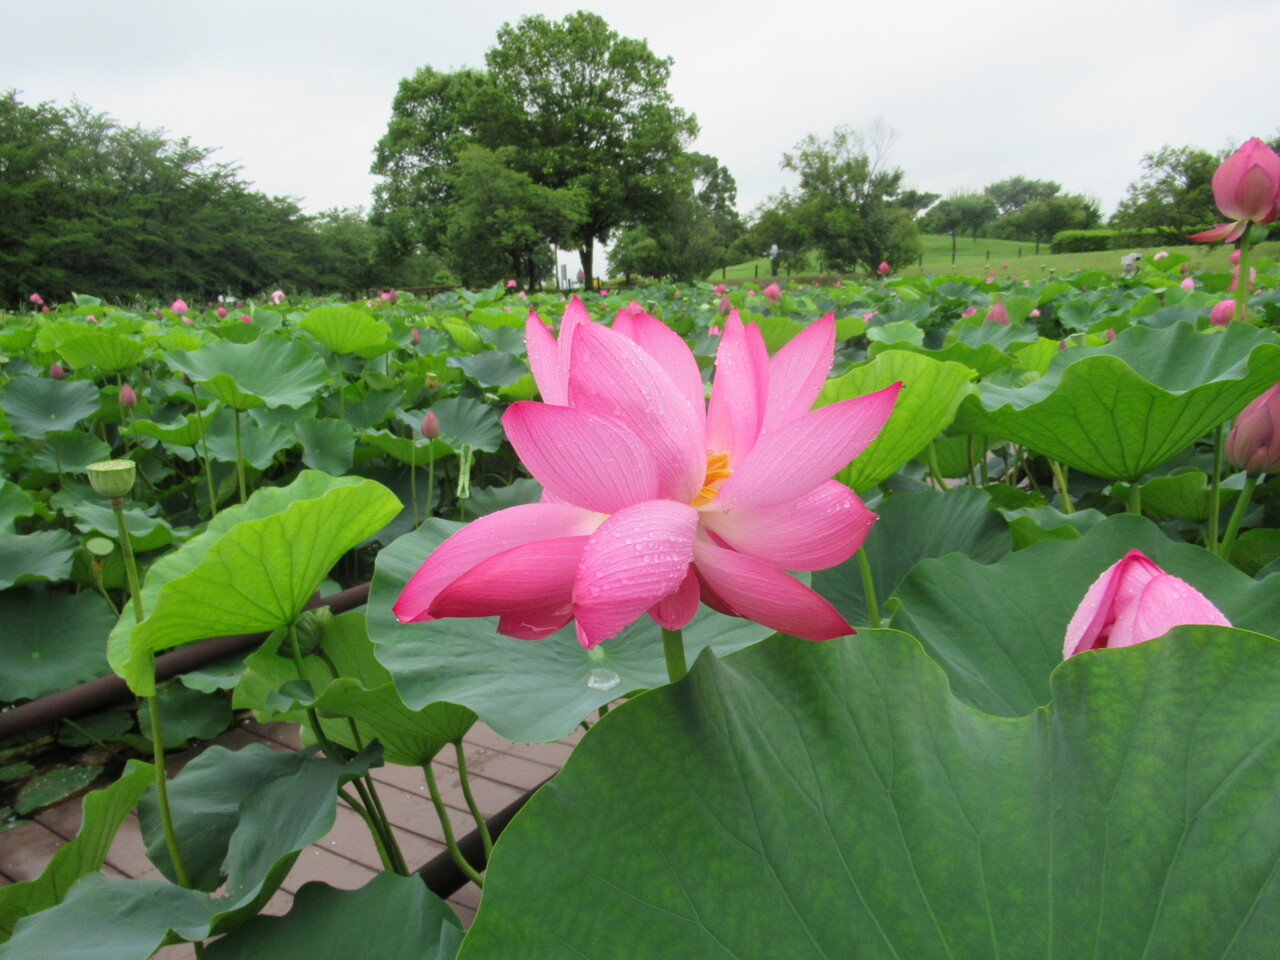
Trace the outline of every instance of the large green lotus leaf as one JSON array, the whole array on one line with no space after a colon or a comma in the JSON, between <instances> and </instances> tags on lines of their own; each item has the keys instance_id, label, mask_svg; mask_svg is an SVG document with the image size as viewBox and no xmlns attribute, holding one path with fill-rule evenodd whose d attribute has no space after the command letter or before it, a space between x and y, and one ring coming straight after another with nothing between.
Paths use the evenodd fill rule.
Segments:
<instances>
[{"instance_id":1,"label":"large green lotus leaf","mask_svg":"<svg viewBox=\"0 0 1280 960\"><path fill-rule=\"evenodd\" d=\"M44 377L16 376L0 388L0 407L5 413L14 432L25 437L39 439L53 432L72 430L83 419L96 413L99 408L99 391L92 381L70 380L59 381Z\"/></svg>"},{"instance_id":2,"label":"large green lotus leaf","mask_svg":"<svg viewBox=\"0 0 1280 960\"><path fill-rule=\"evenodd\" d=\"M61 341L58 345L58 352L72 368L93 367L109 372L120 371L133 368L145 355L147 349L143 343L131 337L115 333L90 329Z\"/></svg>"},{"instance_id":3,"label":"large green lotus leaf","mask_svg":"<svg viewBox=\"0 0 1280 960\"><path fill-rule=\"evenodd\" d=\"M199 941L232 930L257 914L280 886L301 851L327 834L334 826L337 788L380 762L380 752L374 746L345 765L329 759L306 759L290 773L266 779L248 792L239 803L238 820L228 842L224 866L228 881L218 897L156 880L116 880L94 873L80 879L60 905L22 920L10 942L0 945L0 960L144 960L173 936Z\"/></svg>"},{"instance_id":4,"label":"large green lotus leaf","mask_svg":"<svg viewBox=\"0 0 1280 960\"><path fill-rule=\"evenodd\" d=\"M37 511L36 502L18 484L0 477L0 534L15 533L15 520L34 515Z\"/></svg>"},{"instance_id":5,"label":"large green lotus leaf","mask_svg":"<svg viewBox=\"0 0 1280 960\"><path fill-rule=\"evenodd\" d=\"M376 645L376 657L391 673L405 704L414 711L439 700L468 707L501 735L515 741L536 742L556 740L570 733L589 713L631 691L657 686L668 682L659 629L646 616L615 637L586 652L577 641L573 623L542 641L523 641L497 634L497 618L454 618L402 625L390 611L406 582L440 543L463 525L434 518L380 551L366 609L369 634ZM757 642L774 632L750 621L724 616L703 607L683 632L689 660L710 645L718 656Z\"/></svg>"},{"instance_id":6,"label":"large green lotus leaf","mask_svg":"<svg viewBox=\"0 0 1280 960\"><path fill-rule=\"evenodd\" d=\"M189 414L177 421L169 423L161 423L140 418L132 420L132 428L138 433L157 439L169 446L195 447L199 445L202 436L208 430L216 412L216 408L204 412L199 415Z\"/></svg>"},{"instance_id":7,"label":"large green lotus leaf","mask_svg":"<svg viewBox=\"0 0 1280 960\"><path fill-rule=\"evenodd\" d=\"M466 443L476 450L491 452L499 450L504 440L504 436L495 408L472 398L454 397L438 401L432 405L431 410L436 413L440 424L441 438L457 450ZM410 424L416 428L421 424L420 416L415 424Z\"/></svg>"},{"instance_id":8,"label":"large green lotus leaf","mask_svg":"<svg viewBox=\"0 0 1280 960\"><path fill-rule=\"evenodd\" d=\"M964 486L943 492L930 491L900 494L884 498L875 508L879 516L864 543L878 602L883 606L906 574L923 559L961 552L983 563L995 562L1011 551L1008 527L981 489ZM812 587L833 603L851 624L858 628L870 622L859 564L855 556L841 565L812 573Z\"/></svg>"},{"instance_id":9,"label":"large green lotus leaf","mask_svg":"<svg viewBox=\"0 0 1280 960\"><path fill-rule=\"evenodd\" d=\"M1274 334L1239 323L1200 334L1191 323L1178 323L1164 329L1133 327L1120 334L1113 343L1094 348L1078 347L1061 352L1045 376L1025 386L1009 387L986 383L960 406L955 422L966 432L1010 439L1083 471L1111 479L1135 479L1177 454L1216 426L1238 413L1249 401L1280 379L1280 347Z\"/></svg>"},{"instance_id":10,"label":"large green lotus leaf","mask_svg":"<svg viewBox=\"0 0 1280 960\"><path fill-rule=\"evenodd\" d=\"M464 960L661 957L736 960L879 960L1109 957L1256 959L1273 956L1280 917L1280 737L1280 643L1245 631L1184 626L1160 641L1078 656L1054 672L1053 705L1016 719L994 718L969 709L949 695L946 677L909 637L886 630L815 644L782 637L720 661L703 656L685 681L624 704L591 728L556 779L537 793L504 833L487 874L483 902L459 955Z\"/></svg>"},{"instance_id":11,"label":"large green lotus leaf","mask_svg":"<svg viewBox=\"0 0 1280 960\"><path fill-rule=\"evenodd\" d=\"M1173 517L1193 521L1205 521L1211 512L1212 492L1209 476L1201 470L1187 470L1186 472L1150 479L1140 485L1142 512L1157 518ZM1241 473L1221 484L1219 494L1219 509L1230 509L1241 491L1245 475ZM1129 484L1117 483L1112 488L1112 496L1126 503L1130 495Z\"/></svg>"},{"instance_id":12,"label":"large green lotus leaf","mask_svg":"<svg viewBox=\"0 0 1280 960\"><path fill-rule=\"evenodd\" d=\"M1105 515L1094 509L1077 510L1070 514L1066 514L1051 506L1044 505L1036 507L1022 507L1014 509L1002 509L1001 513L1008 520L1014 551L1019 550L1045 539L1071 540L1077 538L1105 519Z\"/></svg>"},{"instance_id":13,"label":"large green lotus leaf","mask_svg":"<svg viewBox=\"0 0 1280 960\"><path fill-rule=\"evenodd\" d=\"M175 530L165 519L151 516L138 507L129 507L123 511L125 524L133 551L144 552L169 545L175 538ZM76 521L76 527L83 533L97 533L113 540L119 540L118 522L114 511L111 507L98 503L83 501L68 509Z\"/></svg>"},{"instance_id":14,"label":"large green lotus leaf","mask_svg":"<svg viewBox=\"0 0 1280 960\"><path fill-rule=\"evenodd\" d=\"M759 315L751 319L760 330L769 354L775 353L804 329L803 325L793 320L783 317L768 315Z\"/></svg>"},{"instance_id":15,"label":"large green lotus leaf","mask_svg":"<svg viewBox=\"0 0 1280 960\"><path fill-rule=\"evenodd\" d=\"M89 793L84 798L82 823L76 838L58 849L40 876L33 880L0 887L0 944L9 939L19 919L55 906L78 879L101 868L120 825L137 803L146 787L154 781L154 766L139 760L130 759L119 779L105 789Z\"/></svg>"},{"instance_id":16,"label":"large green lotus leaf","mask_svg":"<svg viewBox=\"0 0 1280 960\"><path fill-rule=\"evenodd\" d=\"M356 478L332 478L314 471L305 471L288 487L258 489L246 503L220 512L203 533L156 562L148 571L142 589L146 619L136 625L129 606L108 640L108 660L139 696L154 694L152 656L156 651L212 636L273 630L293 622L334 564L348 550L376 532L400 511L399 500L378 482Z\"/></svg>"},{"instance_id":17,"label":"large green lotus leaf","mask_svg":"<svg viewBox=\"0 0 1280 960\"><path fill-rule=\"evenodd\" d=\"M378 356L394 345L389 341L390 329L386 323L373 317L365 311L349 306L328 305L318 307L308 312L299 325L303 329L334 353L343 354L352 353L365 358Z\"/></svg>"},{"instance_id":18,"label":"large green lotus leaf","mask_svg":"<svg viewBox=\"0 0 1280 960\"><path fill-rule=\"evenodd\" d=\"M446 365L461 369L480 386L492 388L509 386L530 372L527 362L509 353L486 350L471 356L446 358Z\"/></svg>"},{"instance_id":19,"label":"large green lotus leaf","mask_svg":"<svg viewBox=\"0 0 1280 960\"><path fill-rule=\"evenodd\" d=\"M455 454L456 450L451 444L439 439L427 441L420 434L409 437L400 437L385 430L364 434L362 438L374 449L405 464L423 466L442 457Z\"/></svg>"},{"instance_id":20,"label":"large green lotus leaf","mask_svg":"<svg viewBox=\"0 0 1280 960\"><path fill-rule=\"evenodd\" d=\"M381 873L359 890L340 890L319 882L306 883L296 894L290 912L283 917L260 916L204 950L205 960L319 960L326 957L341 958L367 957L382 960L454 960L464 932L452 909L428 889L420 878Z\"/></svg>"},{"instance_id":21,"label":"large green lotus leaf","mask_svg":"<svg viewBox=\"0 0 1280 960\"><path fill-rule=\"evenodd\" d=\"M233 719L229 699L219 692L205 693L178 683L170 683L160 690L158 696L144 701L138 711L138 723L141 730L150 730L152 702L158 702L160 706L164 748L172 750L185 750L192 740L211 740L226 731L232 724ZM152 750L150 737L136 735L122 738L144 754L150 754Z\"/></svg>"},{"instance_id":22,"label":"large green lotus leaf","mask_svg":"<svg viewBox=\"0 0 1280 960\"><path fill-rule=\"evenodd\" d=\"M0 593L0 621L3 625L3 641L0 645L0 701L14 701L44 696L108 673L104 643L116 617L107 603L98 595L88 592L76 594L10 590Z\"/></svg>"},{"instance_id":23,"label":"large green lotus leaf","mask_svg":"<svg viewBox=\"0 0 1280 960\"><path fill-rule=\"evenodd\" d=\"M279 423L267 425L257 424L247 417L241 416L241 450L244 460L259 470L265 470L273 461L280 451L295 446L298 440L289 427ZM235 410L223 407L218 413L208 434L207 443L210 457L215 461L235 463L237 456L234 429Z\"/></svg>"},{"instance_id":24,"label":"large green lotus leaf","mask_svg":"<svg viewBox=\"0 0 1280 960\"><path fill-rule=\"evenodd\" d=\"M187 375L225 405L241 410L264 406L301 406L311 400L327 381L328 371L318 355L302 343L265 336L248 345L219 340L191 352L179 350L170 351L166 356L171 368Z\"/></svg>"},{"instance_id":25,"label":"large green lotus leaf","mask_svg":"<svg viewBox=\"0 0 1280 960\"><path fill-rule=\"evenodd\" d=\"M84 473L89 465L111 458L112 453L111 446L92 434L77 429L63 432L51 433L47 436L45 445L32 454L32 462L43 469L56 473L68 472Z\"/></svg>"},{"instance_id":26,"label":"large green lotus leaf","mask_svg":"<svg viewBox=\"0 0 1280 960\"><path fill-rule=\"evenodd\" d=\"M1049 701L1049 675L1062 660L1066 626L1093 581L1131 549L1139 549L1168 572L1188 582L1217 606L1234 626L1273 635L1280 624L1280 577L1257 582L1198 546L1172 541L1150 520L1127 514L1110 517L1075 540L1044 540L988 566L958 554L922 562L905 577L894 593L901 603L890 624L917 637L928 654L949 674L956 697L980 710L1002 716L1020 716Z\"/></svg>"},{"instance_id":27,"label":"large green lotus leaf","mask_svg":"<svg viewBox=\"0 0 1280 960\"><path fill-rule=\"evenodd\" d=\"M306 466L335 476L344 474L351 469L356 436L354 430L344 421L332 418L320 419L312 417L299 420L293 427L296 438L303 446L302 459Z\"/></svg>"},{"instance_id":28,"label":"large green lotus leaf","mask_svg":"<svg viewBox=\"0 0 1280 960\"><path fill-rule=\"evenodd\" d=\"M961 401L973 389L968 382L974 378L974 371L960 364L940 362L914 353L893 350L885 352L870 362L826 383L817 404L824 405L871 393L901 381L903 385L891 416L876 438L837 478L859 492L869 489L889 478L950 424Z\"/></svg>"},{"instance_id":29,"label":"large green lotus leaf","mask_svg":"<svg viewBox=\"0 0 1280 960\"><path fill-rule=\"evenodd\" d=\"M74 538L64 530L46 530L23 535L8 534L0 535L0 589L35 581L58 581L69 577L77 544Z\"/></svg>"}]
</instances>

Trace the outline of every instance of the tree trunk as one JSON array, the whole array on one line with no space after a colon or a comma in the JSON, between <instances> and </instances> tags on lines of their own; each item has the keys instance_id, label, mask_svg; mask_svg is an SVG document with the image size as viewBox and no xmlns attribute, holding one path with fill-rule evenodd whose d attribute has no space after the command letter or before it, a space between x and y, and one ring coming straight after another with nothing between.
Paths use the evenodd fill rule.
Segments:
<instances>
[{"instance_id":1,"label":"tree trunk","mask_svg":"<svg viewBox=\"0 0 1280 960\"><path fill-rule=\"evenodd\" d=\"M954 228L951 232L952 245L951 243L951 264L954 265L956 261L956 231Z\"/></svg>"},{"instance_id":2,"label":"tree trunk","mask_svg":"<svg viewBox=\"0 0 1280 960\"><path fill-rule=\"evenodd\" d=\"M594 237L588 237L579 252L584 277L583 282L583 291L589 291L593 289L593 257Z\"/></svg>"}]
</instances>

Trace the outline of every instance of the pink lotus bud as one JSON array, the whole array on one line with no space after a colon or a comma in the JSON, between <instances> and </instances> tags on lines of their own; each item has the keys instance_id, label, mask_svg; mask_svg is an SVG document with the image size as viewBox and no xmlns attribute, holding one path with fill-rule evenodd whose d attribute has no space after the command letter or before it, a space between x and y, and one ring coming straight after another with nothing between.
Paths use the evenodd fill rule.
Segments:
<instances>
[{"instance_id":1,"label":"pink lotus bud","mask_svg":"<svg viewBox=\"0 0 1280 960\"><path fill-rule=\"evenodd\" d=\"M85 319L91 322L95 323L99 322L95 315L90 314L86 315Z\"/></svg>"},{"instance_id":2,"label":"pink lotus bud","mask_svg":"<svg viewBox=\"0 0 1280 960\"><path fill-rule=\"evenodd\" d=\"M1004 262L1002 265L1002 269L1008 270L1010 266L1008 262Z\"/></svg>"},{"instance_id":3,"label":"pink lotus bud","mask_svg":"<svg viewBox=\"0 0 1280 960\"><path fill-rule=\"evenodd\" d=\"M54 362L50 365L49 372L51 379L62 381L66 376L66 372L59 362Z\"/></svg>"},{"instance_id":4,"label":"pink lotus bud","mask_svg":"<svg viewBox=\"0 0 1280 960\"><path fill-rule=\"evenodd\" d=\"M606 289L600 289L600 297L606 297L609 295L609 291ZM679 293L677 290L676 294L678 297Z\"/></svg>"},{"instance_id":5,"label":"pink lotus bud","mask_svg":"<svg viewBox=\"0 0 1280 960\"><path fill-rule=\"evenodd\" d=\"M1162 636L1176 626L1186 624L1231 625L1224 615L1190 584L1165 572L1139 550L1130 550L1122 559L1102 573L1089 589L1067 627L1063 659L1088 650L1129 646Z\"/></svg>"},{"instance_id":6,"label":"pink lotus bud","mask_svg":"<svg viewBox=\"0 0 1280 960\"><path fill-rule=\"evenodd\" d=\"M194 325L194 319L188 316L184 316L180 319L185 323L189 325Z\"/></svg>"},{"instance_id":7,"label":"pink lotus bud","mask_svg":"<svg viewBox=\"0 0 1280 960\"><path fill-rule=\"evenodd\" d=\"M722 283L714 285L713 289L713 294L717 296L724 296L727 292L727 288L725 284Z\"/></svg>"},{"instance_id":8,"label":"pink lotus bud","mask_svg":"<svg viewBox=\"0 0 1280 960\"><path fill-rule=\"evenodd\" d=\"M722 336L722 327L713 325L709 328L708 332L709 336Z\"/></svg>"},{"instance_id":9,"label":"pink lotus bud","mask_svg":"<svg viewBox=\"0 0 1280 960\"><path fill-rule=\"evenodd\" d=\"M411 343L414 346L418 346L421 342L421 335L419 330L416 326L412 328Z\"/></svg>"},{"instance_id":10,"label":"pink lotus bud","mask_svg":"<svg viewBox=\"0 0 1280 960\"><path fill-rule=\"evenodd\" d=\"M727 294L720 299L718 306L718 312L722 315L728 315L733 308L732 302Z\"/></svg>"},{"instance_id":11,"label":"pink lotus bud","mask_svg":"<svg viewBox=\"0 0 1280 960\"><path fill-rule=\"evenodd\" d=\"M1010 318L1006 307L1003 300L999 300L988 311L985 317L985 321L991 321L1006 325L1010 324Z\"/></svg>"},{"instance_id":12,"label":"pink lotus bud","mask_svg":"<svg viewBox=\"0 0 1280 960\"><path fill-rule=\"evenodd\" d=\"M1033 308L1030 312L1029 316L1033 318L1038 318L1042 315L1038 308Z\"/></svg>"},{"instance_id":13,"label":"pink lotus bud","mask_svg":"<svg viewBox=\"0 0 1280 960\"><path fill-rule=\"evenodd\" d=\"M1196 286L1195 280L1188 276L1181 281L1180 286L1183 289L1189 291L1193 291Z\"/></svg>"},{"instance_id":14,"label":"pink lotus bud","mask_svg":"<svg viewBox=\"0 0 1280 960\"><path fill-rule=\"evenodd\" d=\"M1250 220L1263 224L1273 221L1280 215L1280 156L1256 136L1247 141L1220 165L1212 178L1215 200L1220 210L1231 220Z\"/></svg>"},{"instance_id":15,"label":"pink lotus bud","mask_svg":"<svg viewBox=\"0 0 1280 960\"><path fill-rule=\"evenodd\" d=\"M281 290L277 289L270 295L273 304L280 304L285 298L285 293Z\"/></svg>"},{"instance_id":16,"label":"pink lotus bud","mask_svg":"<svg viewBox=\"0 0 1280 960\"><path fill-rule=\"evenodd\" d=\"M748 289L746 295L749 297L754 297L757 292L753 289Z\"/></svg>"},{"instance_id":17,"label":"pink lotus bud","mask_svg":"<svg viewBox=\"0 0 1280 960\"><path fill-rule=\"evenodd\" d=\"M765 287L762 293L764 297L772 302L777 303L781 301L782 293L779 287L776 283L772 283Z\"/></svg>"},{"instance_id":18,"label":"pink lotus bud","mask_svg":"<svg viewBox=\"0 0 1280 960\"><path fill-rule=\"evenodd\" d=\"M50 307L46 305L45 305L41 307L41 312L50 312Z\"/></svg>"},{"instance_id":19,"label":"pink lotus bud","mask_svg":"<svg viewBox=\"0 0 1280 960\"><path fill-rule=\"evenodd\" d=\"M971 306L962 312L961 319L976 315L979 310L975 307Z\"/></svg>"},{"instance_id":20,"label":"pink lotus bud","mask_svg":"<svg viewBox=\"0 0 1280 960\"><path fill-rule=\"evenodd\" d=\"M990 284L995 282L995 278L994 274L989 273L986 278L986 283Z\"/></svg>"},{"instance_id":21,"label":"pink lotus bud","mask_svg":"<svg viewBox=\"0 0 1280 960\"><path fill-rule=\"evenodd\" d=\"M879 311L875 310L865 312L862 316L863 321L868 321L879 314Z\"/></svg>"},{"instance_id":22,"label":"pink lotus bud","mask_svg":"<svg viewBox=\"0 0 1280 960\"><path fill-rule=\"evenodd\" d=\"M1256 290L1257 273L1256 268L1251 267L1249 272L1250 282L1250 293ZM1237 288L1239 276L1239 267L1237 266L1233 271L1233 278L1227 289L1233 292Z\"/></svg>"},{"instance_id":23,"label":"pink lotus bud","mask_svg":"<svg viewBox=\"0 0 1280 960\"><path fill-rule=\"evenodd\" d=\"M527 295L524 290L520 290L517 295L518 296L523 299L527 299Z\"/></svg>"},{"instance_id":24,"label":"pink lotus bud","mask_svg":"<svg viewBox=\"0 0 1280 960\"><path fill-rule=\"evenodd\" d=\"M228 313L225 307L219 306L215 312L219 319L224 319L227 317Z\"/></svg>"},{"instance_id":25,"label":"pink lotus bud","mask_svg":"<svg viewBox=\"0 0 1280 960\"><path fill-rule=\"evenodd\" d=\"M581 283L585 280L585 273L583 269L578 269L576 276L577 281Z\"/></svg>"},{"instance_id":26,"label":"pink lotus bud","mask_svg":"<svg viewBox=\"0 0 1280 960\"><path fill-rule=\"evenodd\" d=\"M633 316L638 316L645 313L644 307L635 300L630 301L625 309L627 313L631 314Z\"/></svg>"},{"instance_id":27,"label":"pink lotus bud","mask_svg":"<svg viewBox=\"0 0 1280 960\"><path fill-rule=\"evenodd\" d=\"M891 269L889 263L886 261L882 261L877 268L877 272L881 277L888 275Z\"/></svg>"},{"instance_id":28,"label":"pink lotus bud","mask_svg":"<svg viewBox=\"0 0 1280 960\"><path fill-rule=\"evenodd\" d=\"M1152 256L1153 261L1161 259L1166 258L1170 255L1168 250L1161 250Z\"/></svg>"},{"instance_id":29,"label":"pink lotus bud","mask_svg":"<svg viewBox=\"0 0 1280 960\"><path fill-rule=\"evenodd\" d=\"M252 317L246 313L241 316L240 320L244 323L252 323Z\"/></svg>"},{"instance_id":30,"label":"pink lotus bud","mask_svg":"<svg viewBox=\"0 0 1280 960\"><path fill-rule=\"evenodd\" d=\"M511 289L515 288L519 285L515 279L508 279L506 282L506 288Z\"/></svg>"},{"instance_id":31,"label":"pink lotus bud","mask_svg":"<svg viewBox=\"0 0 1280 960\"><path fill-rule=\"evenodd\" d=\"M1115 341L1117 334L1115 328L1108 328L1107 333L1107 338L1108 342Z\"/></svg>"},{"instance_id":32,"label":"pink lotus bud","mask_svg":"<svg viewBox=\"0 0 1280 960\"><path fill-rule=\"evenodd\" d=\"M1240 259L1241 253L1239 248L1233 250L1229 257L1230 264L1234 267L1238 267Z\"/></svg>"},{"instance_id":33,"label":"pink lotus bud","mask_svg":"<svg viewBox=\"0 0 1280 960\"><path fill-rule=\"evenodd\" d=\"M424 438L430 440L434 440L440 436L440 424L438 419L434 412L428 410L423 419L421 427L421 432Z\"/></svg>"},{"instance_id":34,"label":"pink lotus bud","mask_svg":"<svg viewBox=\"0 0 1280 960\"><path fill-rule=\"evenodd\" d=\"M44 304L42 297L37 293L31 293L28 299L32 303L38 305Z\"/></svg>"},{"instance_id":35,"label":"pink lotus bud","mask_svg":"<svg viewBox=\"0 0 1280 960\"><path fill-rule=\"evenodd\" d=\"M119 402L122 407L131 408L135 407L137 403L137 396L135 390L127 383L123 383L120 389L119 396Z\"/></svg>"},{"instance_id":36,"label":"pink lotus bud","mask_svg":"<svg viewBox=\"0 0 1280 960\"><path fill-rule=\"evenodd\" d=\"M186 302L179 298L174 300L171 306L171 311L176 315L180 316L188 312L189 308Z\"/></svg>"},{"instance_id":37,"label":"pink lotus bud","mask_svg":"<svg viewBox=\"0 0 1280 960\"><path fill-rule=\"evenodd\" d=\"M1225 451L1228 461L1237 467L1252 473L1280 473L1280 382L1247 405L1238 417L1226 440Z\"/></svg>"},{"instance_id":38,"label":"pink lotus bud","mask_svg":"<svg viewBox=\"0 0 1280 960\"><path fill-rule=\"evenodd\" d=\"M1220 326L1224 326L1228 324L1232 318L1235 308L1235 304L1234 300L1224 300L1214 305L1210 312L1210 321L1212 325Z\"/></svg>"}]
</instances>

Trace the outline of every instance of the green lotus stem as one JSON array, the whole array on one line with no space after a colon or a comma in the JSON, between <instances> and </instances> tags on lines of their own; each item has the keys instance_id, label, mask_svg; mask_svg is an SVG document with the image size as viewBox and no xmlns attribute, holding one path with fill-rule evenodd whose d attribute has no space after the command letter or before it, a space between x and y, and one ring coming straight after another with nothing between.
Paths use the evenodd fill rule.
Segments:
<instances>
[{"instance_id":1,"label":"green lotus stem","mask_svg":"<svg viewBox=\"0 0 1280 960\"><path fill-rule=\"evenodd\" d=\"M976 484L976 479L974 475L974 469L975 465L973 445L974 437L970 433L966 438L966 481L971 484Z\"/></svg>"},{"instance_id":2,"label":"green lotus stem","mask_svg":"<svg viewBox=\"0 0 1280 960\"><path fill-rule=\"evenodd\" d=\"M1218 551L1218 532L1221 506L1220 495L1220 483L1224 452L1225 424L1220 424L1216 429L1215 434L1210 496L1210 505L1205 536L1205 545L1208 550L1216 555Z\"/></svg>"},{"instance_id":3,"label":"green lotus stem","mask_svg":"<svg viewBox=\"0 0 1280 960\"><path fill-rule=\"evenodd\" d=\"M482 840L484 852L484 860L487 865L491 857L493 844L486 820L474 798L470 785L466 759L462 742L459 738L454 745L462 792L475 821Z\"/></svg>"},{"instance_id":4,"label":"green lotus stem","mask_svg":"<svg viewBox=\"0 0 1280 960\"><path fill-rule=\"evenodd\" d=\"M1222 540L1219 555L1229 562L1236 537L1240 526L1251 502L1254 489L1262 474L1246 475L1245 484L1235 504Z\"/></svg>"},{"instance_id":5,"label":"green lotus stem","mask_svg":"<svg viewBox=\"0 0 1280 960\"><path fill-rule=\"evenodd\" d=\"M236 457L236 465L240 497L240 501L243 505L247 500L246 484L244 471L241 424L241 413L239 409L235 409L234 414Z\"/></svg>"},{"instance_id":6,"label":"green lotus stem","mask_svg":"<svg viewBox=\"0 0 1280 960\"><path fill-rule=\"evenodd\" d=\"M483 889L485 879L464 857L455 838L448 812L443 802L430 761L422 765L430 794L442 827L447 847L454 862L466 876Z\"/></svg>"},{"instance_id":7,"label":"green lotus stem","mask_svg":"<svg viewBox=\"0 0 1280 960\"><path fill-rule=\"evenodd\" d=\"M670 630L661 628L664 655L670 683L674 683L686 676L688 671L683 639L682 630Z\"/></svg>"},{"instance_id":8,"label":"green lotus stem","mask_svg":"<svg viewBox=\"0 0 1280 960\"><path fill-rule=\"evenodd\" d=\"M205 472L210 496L211 516L216 517L218 512L217 505L217 498L212 473L211 460L207 444L207 437L202 418L194 383L191 383L191 389L202 450Z\"/></svg>"},{"instance_id":9,"label":"green lotus stem","mask_svg":"<svg viewBox=\"0 0 1280 960\"><path fill-rule=\"evenodd\" d=\"M182 856L173 824L167 791L167 776L163 736L158 697L151 696L145 698L150 716L150 731L154 754L157 801L165 842L180 886L190 888L191 882Z\"/></svg>"},{"instance_id":10,"label":"green lotus stem","mask_svg":"<svg viewBox=\"0 0 1280 960\"><path fill-rule=\"evenodd\" d=\"M987 437L984 435L980 437L979 450L979 467L982 486L986 486L989 481L987 461Z\"/></svg>"},{"instance_id":11,"label":"green lotus stem","mask_svg":"<svg viewBox=\"0 0 1280 960\"><path fill-rule=\"evenodd\" d=\"M1127 508L1128 512L1137 516L1141 516L1141 488L1139 483L1135 480L1130 483L1129 488L1128 504Z\"/></svg>"},{"instance_id":12,"label":"green lotus stem","mask_svg":"<svg viewBox=\"0 0 1280 960\"><path fill-rule=\"evenodd\" d=\"M946 490L945 480L941 474L936 452L935 441L931 441L928 450L928 465L931 477L938 488L940 492Z\"/></svg>"},{"instance_id":13,"label":"green lotus stem","mask_svg":"<svg viewBox=\"0 0 1280 960\"><path fill-rule=\"evenodd\" d=\"M1248 235L1250 229L1246 229L1240 240L1238 270L1235 297L1235 308L1233 314L1233 320L1242 321L1247 318L1247 306L1250 289L1248 263L1250 250Z\"/></svg>"},{"instance_id":14,"label":"green lotus stem","mask_svg":"<svg viewBox=\"0 0 1280 960\"><path fill-rule=\"evenodd\" d=\"M1068 492L1067 477L1066 472L1058 461L1050 458L1048 460L1052 472L1057 482L1059 490L1063 501L1064 513L1069 514L1074 513L1074 508Z\"/></svg>"},{"instance_id":15,"label":"green lotus stem","mask_svg":"<svg viewBox=\"0 0 1280 960\"><path fill-rule=\"evenodd\" d=\"M417 489L416 466L416 453L417 445L415 440L411 435L411 495L412 507L415 529L419 524L419 513Z\"/></svg>"},{"instance_id":16,"label":"green lotus stem","mask_svg":"<svg viewBox=\"0 0 1280 960\"><path fill-rule=\"evenodd\" d=\"M430 519L433 512L434 488L434 468L435 458L434 455L428 464L429 473L426 512L426 517L423 519Z\"/></svg>"},{"instance_id":17,"label":"green lotus stem","mask_svg":"<svg viewBox=\"0 0 1280 960\"><path fill-rule=\"evenodd\" d=\"M879 629L882 625L870 563L864 546L857 551L856 555L864 590L864 595L867 603L870 626L875 629Z\"/></svg>"},{"instance_id":18,"label":"green lotus stem","mask_svg":"<svg viewBox=\"0 0 1280 960\"><path fill-rule=\"evenodd\" d=\"M384 838L374 823L369 813L362 803L340 787L338 792L341 797L361 818L370 832L384 869L390 872L396 872L395 866L386 847Z\"/></svg>"}]
</instances>

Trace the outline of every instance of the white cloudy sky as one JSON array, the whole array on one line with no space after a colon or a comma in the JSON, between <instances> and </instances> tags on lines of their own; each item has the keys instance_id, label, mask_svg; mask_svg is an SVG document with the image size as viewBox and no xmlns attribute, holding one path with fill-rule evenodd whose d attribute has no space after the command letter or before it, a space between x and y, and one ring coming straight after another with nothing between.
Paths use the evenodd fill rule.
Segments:
<instances>
[{"instance_id":1,"label":"white cloudy sky","mask_svg":"<svg viewBox=\"0 0 1280 960\"><path fill-rule=\"evenodd\" d=\"M0 90L17 88L25 102L77 99L130 125L166 128L242 166L242 174L266 193L295 196L308 211L368 204L374 179L368 172L373 146L385 128L397 82L423 64L442 69L481 65L500 25L535 11L556 19L581 6L601 14L622 35L647 38L654 52L676 59L670 87L676 104L697 115L702 131L695 148L718 157L736 177L743 212L791 181L778 167L780 156L808 132L827 133L837 124L863 126L880 117L899 133L889 160L906 170L908 184L945 195L1015 174L1053 179L1112 210L1138 172L1141 155L1166 143L1220 148L1280 130L1279 2L1269 0L1081 0L1053 3L1036 0L768 0L596 0L592 3L491 0L0 0Z\"/></svg>"}]
</instances>

